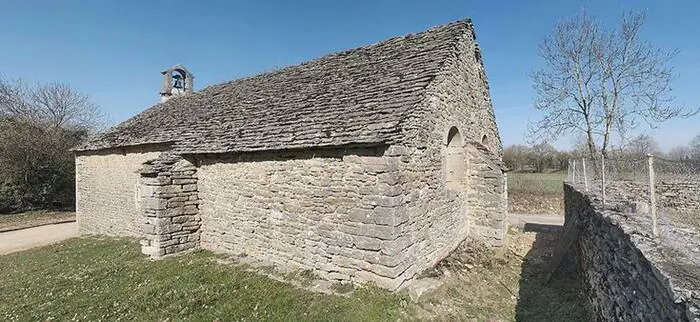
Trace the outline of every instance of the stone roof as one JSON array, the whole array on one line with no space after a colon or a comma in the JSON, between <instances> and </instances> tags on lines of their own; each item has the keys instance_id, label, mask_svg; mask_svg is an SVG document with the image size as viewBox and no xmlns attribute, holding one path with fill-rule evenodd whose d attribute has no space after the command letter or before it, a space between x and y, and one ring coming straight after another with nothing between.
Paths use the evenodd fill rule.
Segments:
<instances>
[{"instance_id":1,"label":"stone roof","mask_svg":"<svg viewBox=\"0 0 700 322\"><path fill-rule=\"evenodd\" d=\"M468 19L433 28L420 33L394 38L372 45L332 54L309 62L272 72L208 87L198 92L174 98L152 107L130 119L91 138L74 150L83 151L147 144L168 143L177 153L215 153L289 149L328 146L387 144L400 140L402 122L408 118L422 100L427 86L440 71L444 62L456 52L456 44L472 26Z\"/></svg>"}]
</instances>

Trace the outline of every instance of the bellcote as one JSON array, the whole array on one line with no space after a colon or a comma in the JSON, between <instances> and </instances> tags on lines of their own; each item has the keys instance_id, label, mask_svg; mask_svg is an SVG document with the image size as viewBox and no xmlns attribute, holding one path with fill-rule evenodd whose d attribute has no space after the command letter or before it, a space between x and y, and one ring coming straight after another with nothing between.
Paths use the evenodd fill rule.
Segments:
<instances>
[{"instance_id":1,"label":"bellcote","mask_svg":"<svg viewBox=\"0 0 700 322\"><path fill-rule=\"evenodd\" d=\"M177 64L161 72L163 76L163 86L160 92L161 102L164 102L174 96L186 95L193 92L193 83L194 75L189 72L186 68L179 64Z\"/></svg>"}]
</instances>

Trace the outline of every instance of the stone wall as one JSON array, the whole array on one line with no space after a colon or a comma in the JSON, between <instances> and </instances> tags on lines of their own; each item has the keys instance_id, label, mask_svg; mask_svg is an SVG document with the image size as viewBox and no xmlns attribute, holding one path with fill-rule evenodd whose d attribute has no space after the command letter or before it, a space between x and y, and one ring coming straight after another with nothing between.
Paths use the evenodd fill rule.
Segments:
<instances>
[{"instance_id":1,"label":"stone wall","mask_svg":"<svg viewBox=\"0 0 700 322\"><path fill-rule=\"evenodd\" d=\"M406 231L407 214L403 204L403 188L400 184L399 157L392 155L391 149L357 149L309 150L294 152L253 153L225 156L210 155L199 158L199 185L201 202L200 213L202 219L201 244L203 248L251 256L256 259L283 267L312 270L322 278L332 280L373 281L384 288L397 289L413 272L406 272L412 263L410 255L402 251L407 247L407 239L401 237Z\"/></svg>"},{"instance_id":2,"label":"stone wall","mask_svg":"<svg viewBox=\"0 0 700 322\"><path fill-rule=\"evenodd\" d=\"M571 185L564 184L565 197L566 225L577 225L580 229L574 248L582 267L588 288L589 299L599 320L612 321L698 321L700 317L700 269L697 252L700 242L698 232L685 230L684 236L674 227L661 227L665 235L659 240L655 240L649 236L648 216L631 212L631 207L624 203L608 203L604 208L598 198L581 192ZM681 245L672 245L682 239Z\"/></svg>"},{"instance_id":3,"label":"stone wall","mask_svg":"<svg viewBox=\"0 0 700 322\"><path fill-rule=\"evenodd\" d=\"M376 282L379 286L394 290L421 271L431 267L456 248L459 243L469 236L471 225L477 233L482 220L490 220L488 210L500 211L502 207L499 190L505 187L501 169L487 164L481 152L475 148L466 148L465 166L473 159L482 160L474 171L463 174L463 185L471 184L473 177L483 180L474 190L445 190L444 176L429 176L430 171L441 171L443 159L418 170L416 163L426 161L422 150L400 146L391 146L372 149L323 149L300 151L253 153L223 156L219 155L197 156L201 225L201 247L215 251L242 254L281 267L311 270L321 278L341 281ZM491 198L478 196L479 190L492 192ZM483 200L479 204L467 205L467 198Z\"/></svg>"},{"instance_id":4,"label":"stone wall","mask_svg":"<svg viewBox=\"0 0 700 322\"><path fill-rule=\"evenodd\" d=\"M413 230L423 240L416 250L418 257L431 260L421 262L421 266L431 266L435 258L442 258L461 242L467 234L482 238L490 244L499 245L503 243L506 235L506 218L507 210L506 179L501 162L502 147L490 98L488 84L483 65L477 53L479 49L472 31L456 44L459 54L446 61L441 74L430 86L422 108L425 113L405 126L407 132L413 139L406 144L408 151L402 164L402 172L411 177L404 190L420 195L416 198L410 198L408 208L410 218L416 218ZM462 189L449 189L445 184L445 160L447 152L448 135L453 128L458 129L465 158Z\"/></svg>"},{"instance_id":5,"label":"stone wall","mask_svg":"<svg viewBox=\"0 0 700 322\"><path fill-rule=\"evenodd\" d=\"M197 168L188 160L178 155L163 153L156 159L145 162L141 170L137 194L139 198L142 219L140 228L143 234L141 242L143 253L157 258L166 255L176 253L193 248L199 245L200 235L200 217L198 213L199 206Z\"/></svg>"},{"instance_id":6,"label":"stone wall","mask_svg":"<svg viewBox=\"0 0 700 322\"><path fill-rule=\"evenodd\" d=\"M499 162L501 158L496 158L483 152L483 150L471 146L471 169L465 195L470 217L474 219L472 233L488 244L499 246L504 243L507 232L507 177L503 170L504 166Z\"/></svg>"},{"instance_id":7,"label":"stone wall","mask_svg":"<svg viewBox=\"0 0 700 322\"><path fill-rule=\"evenodd\" d=\"M209 156L200 160L200 186L203 247L246 254L281 265L313 270L322 277L333 280L371 280L386 288L394 289L419 272L432 266L451 252L470 235L496 245L503 244L506 234L506 181L500 158L502 149L482 62L476 55L478 49L473 34L467 34L458 44L460 54L447 61L440 75L431 85L422 105L409 107L423 111L402 126L406 139L401 145L394 145L383 151L311 151L292 153L285 157L272 152L227 157ZM454 127L459 130L464 158L461 188L449 189L446 183L447 132Z\"/></svg>"},{"instance_id":8,"label":"stone wall","mask_svg":"<svg viewBox=\"0 0 700 322\"><path fill-rule=\"evenodd\" d=\"M160 154L159 147L143 147L139 148L113 149L87 154L77 154L76 159L76 216L79 229L82 234L93 234L141 236L140 227L141 219L136 194L136 187L140 176L138 172L141 168L143 162L155 158Z\"/></svg>"},{"instance_id":9,"label":"stone wall","mask_svg":"<svg viewBox=\"0 0 700 322\"><path fill-rule=\"evenodd\" d=\"M671 208L677 211L700 213L700 181L666 180L659 177L655 186L658 207ZM606 192L613 196L620 196L624 198L629 198L633 197L648 202L649 191L649 187L648 183L639 181L633 181L617 180L606 183Z\"/></svg>"}]
</instances>

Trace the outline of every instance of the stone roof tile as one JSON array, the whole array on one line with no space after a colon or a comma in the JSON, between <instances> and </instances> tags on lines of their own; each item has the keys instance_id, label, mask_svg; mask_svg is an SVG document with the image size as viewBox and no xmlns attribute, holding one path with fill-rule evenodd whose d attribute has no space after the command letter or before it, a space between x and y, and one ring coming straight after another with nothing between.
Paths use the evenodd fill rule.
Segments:
<instances>
[{"instance_id":1,"label":"stone roof tile","mask_svg":"<svg viewBox=\"0 0 700 322\"><path fill-rule=\"evenodd\" d=\"M276 71L208 87L196 93L172 98L166 102L154 106L126 121L90 139L74 150L81 151L158 143L171 143L174 151L181 153L216 153L304 148L316 146L368 145L395 142L400 139L402 122L422 100L427 86L439 72L444 62L456 52L456 43L471 26L468 19L441 26L419 33L390 39L376 44L333 54L305 63Z\"/></svg>"}]
</instances>

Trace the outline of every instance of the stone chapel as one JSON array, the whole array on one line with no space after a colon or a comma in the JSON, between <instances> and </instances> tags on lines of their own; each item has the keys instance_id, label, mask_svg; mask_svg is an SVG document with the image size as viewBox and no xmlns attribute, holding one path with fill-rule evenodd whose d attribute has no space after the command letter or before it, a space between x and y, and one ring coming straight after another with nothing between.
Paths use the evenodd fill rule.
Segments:
<instances>
[{"instance_id":1,"label":"stone chapel","mask_svg":"<svg viewBox=\"0 0 700 322\"><path fill-rule=\"evenodd\" d=\"M323 279L358 282L371 281L393 291L446 256L466 238L481 239L492 245L502 244L506 235L506 179L499 137L482 58L471 20L464 20L367 46L332 54L296 66L194 90L194 75L180 64L163 71L161 102L124 122L93 137L76 149L77 220L81 233L139 237L143 253L156 258L196 248L249 256L281 267L310 270Z\"/></svg>"}]
</instances>

